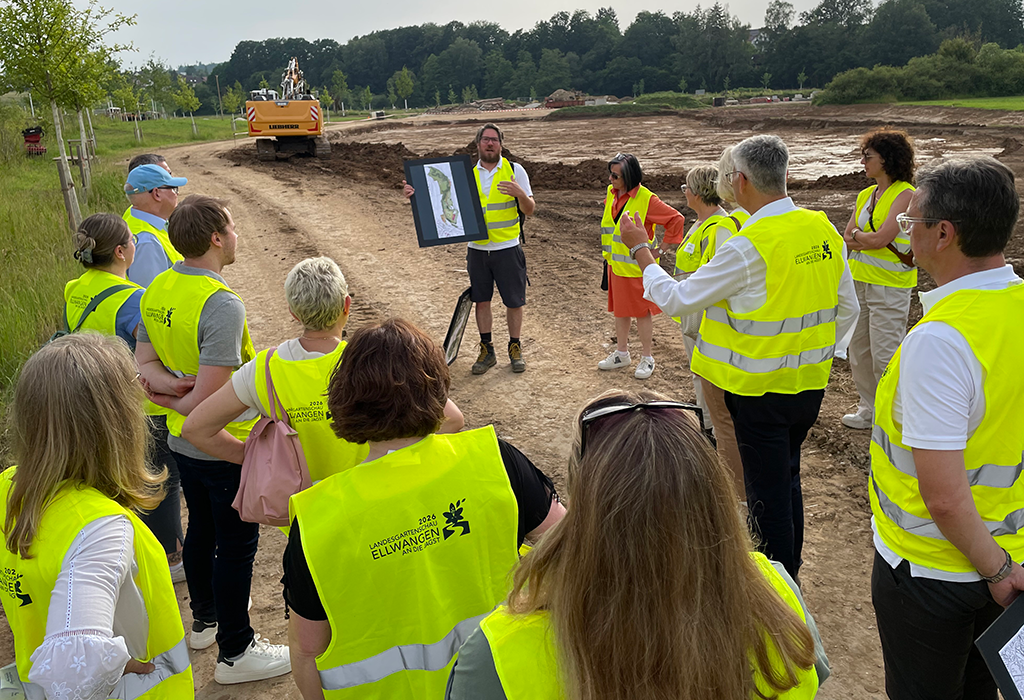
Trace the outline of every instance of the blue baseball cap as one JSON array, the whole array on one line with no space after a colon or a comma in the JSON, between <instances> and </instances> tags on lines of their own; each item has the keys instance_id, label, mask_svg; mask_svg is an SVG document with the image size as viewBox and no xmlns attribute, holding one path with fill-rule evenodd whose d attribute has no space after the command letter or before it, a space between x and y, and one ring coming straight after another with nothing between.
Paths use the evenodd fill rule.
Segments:
<instances>
[{"instance_id":1,"label":"blue baseball cap","mask_svg":"<svg viewBox=\"0 0 1024 700\"><path fill-rule=\"evenodd\" d=\"M147 192L162 187L179 187L187 184L187 179L182 177L172 177L164 168L154 164L147 164L135 168L128 175L124 189L126 194L132 195Z\"/></svg>"}]
</instances>

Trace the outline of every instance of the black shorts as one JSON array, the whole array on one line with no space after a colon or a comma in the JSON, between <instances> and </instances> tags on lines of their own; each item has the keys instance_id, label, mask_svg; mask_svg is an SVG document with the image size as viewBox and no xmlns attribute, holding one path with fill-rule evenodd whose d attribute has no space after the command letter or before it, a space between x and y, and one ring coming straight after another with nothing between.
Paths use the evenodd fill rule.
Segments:
<instances>
[{"instance_id":1,"label":"black shorts","mask_svg":"<svg viewBox=\"0 0 1024 700\"><path fill-rule=\"evenodd\" d=\"M503 304L508 308L517 308L525 305L525 298L527 282L527 276L525 256L521 244L514 247L493 251L488 251L469 248L467 254L467 265L471 286L471 300L476 303L481 302L491 302L494 285L497 285Z\"/></svg>"}]
</instances>

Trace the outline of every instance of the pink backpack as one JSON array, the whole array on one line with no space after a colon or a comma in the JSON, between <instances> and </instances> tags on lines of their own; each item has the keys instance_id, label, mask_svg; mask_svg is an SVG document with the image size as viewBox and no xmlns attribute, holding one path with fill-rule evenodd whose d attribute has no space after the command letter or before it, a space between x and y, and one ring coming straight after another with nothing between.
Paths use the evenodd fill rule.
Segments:
<instances>
[{"instance_id":1,"label":"pink backpack","mask_svg":"<svg viewBox=\"0 0 1024 700\"><path fill-rule=\"evenodd\" d=\"M244 444L244 455L239 489L232 505L239 513L242 520L282 527L289 526L289 496L312 486L304 453L296 431L289 426L287 414L281 404L281 418L278 417L279 400L271 378L270 359L277 348L272 348L267 352L266 365L267 394L270 407L270 417L262 417L253 428Z\"/></svg>"}]
</instances>

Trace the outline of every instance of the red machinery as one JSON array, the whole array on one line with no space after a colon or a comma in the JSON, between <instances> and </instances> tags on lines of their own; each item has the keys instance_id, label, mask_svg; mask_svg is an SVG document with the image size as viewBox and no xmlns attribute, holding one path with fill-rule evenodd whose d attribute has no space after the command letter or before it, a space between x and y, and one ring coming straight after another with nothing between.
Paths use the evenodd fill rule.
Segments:
<instances>
[{"instance_id":1,"label":"red machinery","mask_svg":"<svg viewBox=\"0 0 1024 700\"><path fill-rule=\"evenodd\" d=\"M22 131L24 139L24 143L26 154L30 156L41 156L46 154L47 150L45 146L40 143L43 133L42 127L37 126L28 128Z\"/></svg>"}]
</instances>

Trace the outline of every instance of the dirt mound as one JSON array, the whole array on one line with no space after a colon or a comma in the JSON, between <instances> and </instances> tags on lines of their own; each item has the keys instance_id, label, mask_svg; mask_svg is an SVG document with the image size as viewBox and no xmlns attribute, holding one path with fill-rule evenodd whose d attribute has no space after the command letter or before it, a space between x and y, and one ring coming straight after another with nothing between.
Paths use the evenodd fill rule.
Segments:
<instances>
[{"instance_id":1,"label":"dirt mound","mask_svg":"<svg viewBox=\"0 0 1024 700\"><path fill-rule=\"evenodd\" d=\"M1004 157L1014 153L1024 148L1024 143L1017 139L1012 137L1008 137L1003 140L1001 144L1003 151L996 156L998 158Z\"/></svg>"},{"instance_id":2,"label":"dirt mound","mask_svg":"<svg viewBox=\"0 0 1024 700\"><path fill-rule=\"evenodd\" d=\"M793 180L788 183L788 189L796 191L807 190L860 191L872 184L862 171L835 176L824 175L812 181L808 180Z\"/></svg>"}]
</instances>

